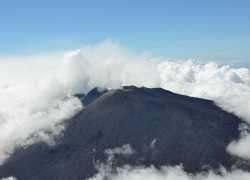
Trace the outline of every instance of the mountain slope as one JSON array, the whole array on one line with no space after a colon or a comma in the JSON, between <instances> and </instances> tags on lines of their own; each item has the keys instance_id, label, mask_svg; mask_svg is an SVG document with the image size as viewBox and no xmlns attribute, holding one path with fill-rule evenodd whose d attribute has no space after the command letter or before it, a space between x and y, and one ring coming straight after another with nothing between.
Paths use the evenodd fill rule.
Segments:
<instances>
[{"instance_id":1,"label":"mountain slope","mask_svg":"<svg viewBox=\"0 0 250 180\"><path fill-rule=\"evenodd\" d=\"M135 152L129 156L117 156L117 164L121 165L125 164L138 165L142 164L147 166L153 164L157 166L166 164L175 165L182 163L186 171L191 172L196 172L201 171L204 166L209 166L213 168L218 168L220 164L229 169L236 162L235 158L226 153L226 147L230 141L238 137L238 127L241 122L237 117L220 109L212 101L180 95L158 88L151 89L145 88L139 88L132 86L127 86L122 89L106 91L100 94L95 92L88 104L82 111L69 121L64 136L56 146L50 147L42 143L33 145L25 149L19 149L7 163L0 167L0 177L4 177L12 175L20 179L83 179L92 176L96 171L93 163L99 161L104 162L107 158L104 150L122 146L129 143Z\"/></svg>"}]
</instances>

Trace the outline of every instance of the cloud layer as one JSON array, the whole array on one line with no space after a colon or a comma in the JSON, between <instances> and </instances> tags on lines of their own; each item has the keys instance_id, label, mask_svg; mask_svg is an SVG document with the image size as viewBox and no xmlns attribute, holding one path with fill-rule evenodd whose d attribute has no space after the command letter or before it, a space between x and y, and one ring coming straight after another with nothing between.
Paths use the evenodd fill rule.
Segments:
<instances>
[{"instance_id":1,"label":"cloud layer","mask_svg":"<svg viewBox=\"0 0 250 180\"><path fill-rule=\"evenodd\" d=\"M126 179L135 180L190 180L244 180L249 180L250 176L250 172L245 172L241 170L234 170L230 172L228 172L224 169L222 168L216 172L211 171L207 173L189 174L183 170L181 166L176 166L172 167L168 166L162 166L159 170L152 166L150 167L144 167L140 166L136 167L130 166L129 165L119 168L116 169L115 172L108 167L104 165L99 167L99 173L92 177L87 180L105 180L103 179L112 180L128 180Z\"/></svg>"},{"instance_id":2,"label":"cloud layer","mask_svg":"<svg viewBox=\"0 0 250 180\"><path fill-rule=\"evenodd\" d=\"M250 123L250 70L246 68L233 68L227 65L221 65L215 62L207 62L191 60L167 60L159 58L153 58L146 54L137 54L118 44L111 41L106 41L96 45L86 46L78 50L66 52L60 59L58 54L52 54L46 55L7 59L0 59L0 142L0 164L7 160L16 147L25 146L41 140L53 145L53 137L61 134L65 127L63 122L71 117L80 110L82 106L78 99L71 96L76 93L84 93L96 86L110 88L118 88L124 85L131 85L151 87L161 87L177 93L214 100L220 107L239 116L248 123ZM238 141L233 142L228 146L228 151L233 154L241 157L250 159L250 136L247 131L242 131L242 138ZM126 168L120 172L126 172L133 176L139 173L146 175L142 167L134 170ZM163 174L170 174L177 169L182 174L187 175L178 167L163 167ZM225 173L225 176L236 177L240 171ZM153 168L149 168L148 171L159 172ZM190 178L188 174L186 179Z\"/></svg>"},{"instance_id":3,"label":"cloud layer","mask_svg":"<svg viewBox=\"0 0 250 180\"><path fill-rule=\"evenodd\" d=\"M9 177L5 178L1 178L0 180L16 180L16 178L12 177Z\"/></svg>"},{"instance_id":4,"label":"cloud layer","mask_svg":"<svg viewBox=\"0 0 250 180\"><path fill-rule=\"evenodd\" d=\"M142 180L140 179L147 180L233 180L237 179L244 180L248 180L250 177L250 172L245 171L237 169L232 169L234 170L228 171L222 167L216 170L211 170L207 172L203 172L195 174L184 172L182 165L172 166L164 165L166 166L161 166L157 168L152 165L150 167L125 165L121 167L117 167L116 160L112 154L106 154L108 159L106 163L97 163L96 166L98 173L91 177L86 180L124 180L128 179L133 180ZM122 152L126 149L131 149L132 147L128 144L120 148L114 148L114 150L118 150ZM109 148L108 151L112 151ZM103 151L106 152L107 150Z\"/></svg>"}]
</instances>

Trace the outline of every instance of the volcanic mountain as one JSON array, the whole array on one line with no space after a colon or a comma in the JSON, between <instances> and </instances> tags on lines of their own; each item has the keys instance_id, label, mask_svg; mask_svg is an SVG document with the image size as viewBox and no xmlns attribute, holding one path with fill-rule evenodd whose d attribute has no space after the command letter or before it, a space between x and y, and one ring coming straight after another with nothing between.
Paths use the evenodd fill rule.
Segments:
<instances>
[{"instance_id":1,"label":"volcanic mountain","mask_svg":"<svg viewBox=\"0 0 250 180\"><path fill-rule=\"evenodd\" d=\"M193 173L202 171L209 167L216 169L221 165L228 169L237 162L236 157L232 157L225 151L228 144L239 136L238 127L242 121L234 115L224 111L217 106L210 100L195 98L177 94L171 92L160 88L155 88L151 89L143 87L139 88L132 86L127 86L120 89L116 89L100 91L96 88L85 95L78 94L76 95L85 105L84 109L73 118L67 121L67 127L63 135L57 145L51 147L43 143L38 143L23 149L18 149L9 161L0 167L0 177L14 176L20 180L25 179L37 179L41 180L50 179L85 179L92 176L96 173L95 164L99 162L103 162L107 161L107 149L111 150L128 144L132 148L133 153L129 155L116 155L116 162L118 166L127 164L134 165L143 165L145 166L154 165L159 168L162 165L177 165L182 164L185 170Z\"/></svg>"}]
</instances>

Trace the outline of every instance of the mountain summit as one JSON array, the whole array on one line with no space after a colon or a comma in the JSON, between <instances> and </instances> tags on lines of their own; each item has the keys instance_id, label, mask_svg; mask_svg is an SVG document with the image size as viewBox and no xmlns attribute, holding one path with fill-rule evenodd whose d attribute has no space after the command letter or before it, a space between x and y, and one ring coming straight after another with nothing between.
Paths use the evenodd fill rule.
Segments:
<instances>
[{"instance_id":1,"label":"mountain summit","mask_svg":"<svg viewBox=\"0 0 250 180\"><path fill-rule=\"evenodd\" d=\"M118 152L115 156L117 165L154 165L158 167L162 165L177 165L182 164L185 170L193 173L202 171L208 168L217 168L221 165L228 169L237 162L236 158L231 156L225 151L228 144L239 136L238 127L242 121L234 115L224 111L217 106L212 101L176 94L160 88L149 89L144 87L140 88L133 86L126 86L121 89L116 89L100 91L96 88L86 95L77 95L86 107L72 119L67 122L67 127L62 138L58 144L52 147L42 143L35 144L25 149L19 149L7 163L0 167L0 177L14 176L19 179L85 179L92 176L96 173L95 163L100 162L105 162L108 154L112 153L112 149L126 145L131 147L129 155L120 155Z\"/></svg>"}]
</instances>

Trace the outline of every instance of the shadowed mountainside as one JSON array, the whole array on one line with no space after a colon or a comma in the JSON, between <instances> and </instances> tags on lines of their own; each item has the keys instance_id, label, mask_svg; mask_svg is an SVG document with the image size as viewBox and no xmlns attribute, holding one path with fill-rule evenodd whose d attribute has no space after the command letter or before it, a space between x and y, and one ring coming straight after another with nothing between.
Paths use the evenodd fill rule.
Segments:
<instances>
[{"instance_id":1,"label":"shadowed mountainside","mask_svg":"<svg viewBox=\"0 0 250 180\"><path fill-rule=\"evenodd\" d=\"M93 175L96 171L94 165L96 161L104 162L108 159L103 150L110 148L122 147L125 144L130 144L135 153L128 156L117 155L117 164L122 165L127 164L148 166L152 164L157 166L164 165L176 165L182 163L185 170L189 172L200 172L205 167L218 168L220 164L229 169L238 160L226 153L226 147L230 141L239 137L238 127L241 122L235 115L225 112L215 105L212 101L180 95L158 88L139 88L132 86L127 86L122 89L105 90L101 92L96 88L89 92L86 96L78 94L77 96L87 106L72 119L67 122L67 128L59 143L52 148L42 143L35 144L25 149L19 149L8 162L0 167L0 177L14 176L19 179L84 179Z\"/></svg>"}]
</instances>

